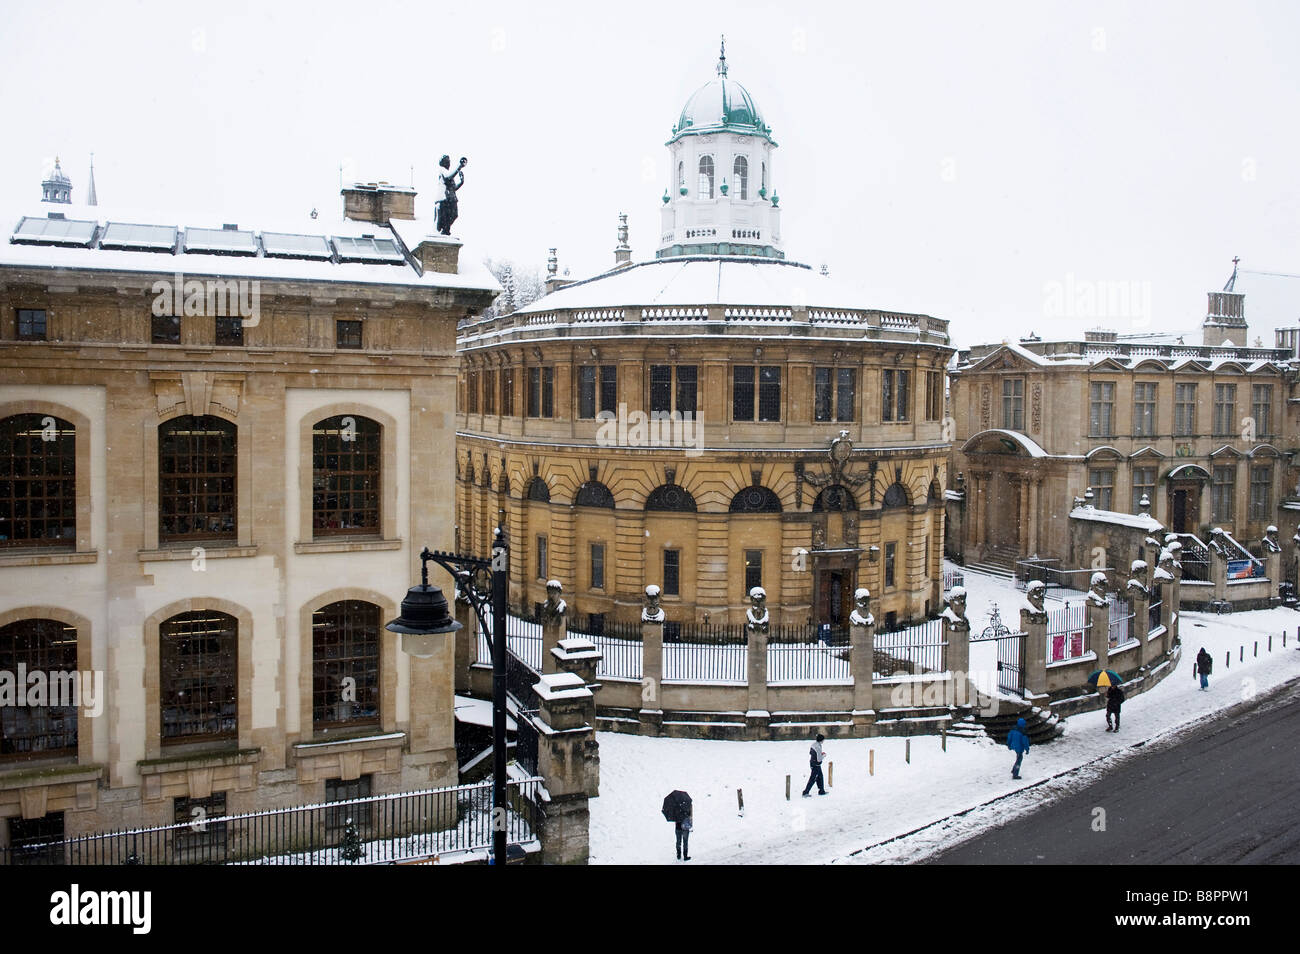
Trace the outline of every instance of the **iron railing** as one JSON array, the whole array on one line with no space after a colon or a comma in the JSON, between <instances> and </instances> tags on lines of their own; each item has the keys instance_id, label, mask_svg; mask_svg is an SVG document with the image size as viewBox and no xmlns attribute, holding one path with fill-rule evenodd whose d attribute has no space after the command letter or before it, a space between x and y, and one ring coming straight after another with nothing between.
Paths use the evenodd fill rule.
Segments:
<instances>
[{"instance_id":1,"label":"iron railing","mask_svg":"<svg viewBox=\"0 0 1300 954\"><path fill-rule=\"evenodd\" d=\"M1128 601L1111 597L1110 603L1108 640L1111 650L1122 647L1137 640L1132 631L1132 623L1134 616L1131 605Z\"/></svg>"},{"instance_id":2,"label":"iron railing","mask_svg":"<svg viewBox=\"0 0 1300 954\"><path fill-rule=\"evenodd\" d=\"M743 624L678 624L669 622L664 624L663 676L665 680L726 684L746 684L748 680L747 665L748 658L747 633Z\"/></svg>"},{"instance_id":3,"label":"iron railing","mask_svg":"<svg viewBox=\"0 0 1300 954\"><path fill-rule=\"evenodd\" d=\"M1087 636L1090 626L1087 605L1080 603L1049 612L1047 634L1047 662L1056 662L1080 658L1087 650Z\"/></svg>"},{"instance_id":4,"label":"iron railing","mask_svg":"<svg viewBox=\"0 0 1300 954\"><path fill-rule=\"evenodd\" d=\"M879 676L888 676L903 673L916 675L928 672L938 672L944 669L944 653L945 645L942 619L928 620L919 625L888 632L876 632L874 644L873 674Z\"/></svg>"},{"instance_id":5,"label":"iron railing","mask_svg":"<svg viewBox=\"0 0 1300 954\"><path fill-rule=\"evenodd\" d=\"M0 865L253 864L287 865L302 864L388 863L443 854L491 849L493 838L492 781L205 819L158 827L96 833L0 849ZM510 844L526 845L537 840L541 778L530 778L508 782L505 824ZM356 831L359 853L353 860L344 846L350 828Z\"/></svg>"},{"instance_id":6,"label":"iron railing","mask_svg":"<svg viewBox=\"0 0 1300 954\"><path fill-rule=\"evenodd\" d=\"M771 626L767 650L767 679L770 684L828 684L851 683L853 678L850 666L851 635L849 629L844 627L820 627L813 624Z\"/></svg>"}]
</instances>

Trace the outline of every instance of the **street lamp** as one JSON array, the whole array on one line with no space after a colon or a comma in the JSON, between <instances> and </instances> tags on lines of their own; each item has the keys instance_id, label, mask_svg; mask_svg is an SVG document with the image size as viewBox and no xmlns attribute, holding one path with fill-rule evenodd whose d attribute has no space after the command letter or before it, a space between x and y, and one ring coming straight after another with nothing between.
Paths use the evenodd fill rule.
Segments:
<instances>
[{"instance_id":1,"label":"street lamp","mask_svg":"<svg viewBox=\"0 0 1300 954\"><path fill-rule=\"evenodd\" d=\"M402 603L400 616L386 625L386 629L402 635L401 649L411 656L424 657L433 655L445 635L461 629L463 625L449 615L447 601L440 588L428 584L428 564L431 560L448 571L477 615L481 632L489 633L485 611L490 607L492 623L490 639L493 671L493 863L505 864L507 857L507 830L505 822L507 781L506 738L507 715L505 654L508 587L508 550L502 528L497 526L490 561L479 558L431 551L426 547L420 552L422 581L420 586L410 588Z\"/></svg>"}]
</instances>

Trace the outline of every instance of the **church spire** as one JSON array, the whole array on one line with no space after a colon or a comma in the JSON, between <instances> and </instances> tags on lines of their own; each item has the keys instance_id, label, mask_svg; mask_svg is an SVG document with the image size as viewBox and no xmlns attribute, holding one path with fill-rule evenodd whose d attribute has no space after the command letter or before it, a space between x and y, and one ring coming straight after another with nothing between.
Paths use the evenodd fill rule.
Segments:
<instances>
[{"instance_id":1,"label":"church spire","mask_svg":"<svg viewBox=\"0 0 1300 954\"><path fill-rule=\"evenodd\" d=\"M717 72L719 76L723 78L727 77L728 69L725 54L725 34L721 39L720 57L717 66Z\"/></svg>"},{"instance_id":2,"label":"church spire","mask_svg":"<svg viewBox=\"0 0 1300 954\"><path fill-rule=\"evenodd\" d=\"M97 195L94 178L93 161L93 151L90 155L90 162L89 181L86 204L89 206L97 206Z\"/></svg>"}]
</instances>

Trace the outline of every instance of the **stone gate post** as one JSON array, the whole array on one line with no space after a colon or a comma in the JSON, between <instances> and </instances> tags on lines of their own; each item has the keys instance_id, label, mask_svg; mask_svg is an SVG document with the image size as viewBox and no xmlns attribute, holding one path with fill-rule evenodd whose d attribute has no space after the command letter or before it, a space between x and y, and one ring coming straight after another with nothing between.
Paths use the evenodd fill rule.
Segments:
<instances>
[{"instance_id":1,"label":"stone gate post","mask_svg":"<svg viewBox=\"0 0 1300 954\"><path fill-rule=\"evenodd\" d=\"M853 680L853 731L855 736L867 736L875 720L873 696L875 620L869 609L870 592L863 586L854 592L855 607L850 616L850 670Z\"/></svg>"},{"instance_id":2,"label":"stone gate post","mask_svg":"<svg viewBox=\"0 0 1300 954\"><path fill-rule=\"evenodd\" d=\"M587 718L594 714L594 695L575 672L544 674L534 686L541 706L536 719L539 731L538 774L543 777L549 798L541 807L540 836L543 862L549 864L586 864L589 856L589 786L594 778L598 784L598 750L593 725ZM588 768L591 761L596 761L597 768Z\"/></svg>"},{"instance_id":3,"label":"stone gate post","mask_svg":"<svg viewBox=\"0 0 1300 954\"><path fill-rule=\"evenodd\" d=\"M556 662L553 651L567 634L567 604L561 597L562 585L558 580L551 579L547 583L547 601L542 605L541 618L542 642L541 648L543 673L553 673L557 671Z\"/></svg>"},{"instance_id":4,"label":"stone gate post","mask_svg":"<svg viewBox=\"0 0 1300 954\"><path fill-rule=\"evenodd\" d=\"M663 656L663 634L665 615L660 605L660 588L652 584L645 587L645 601L641 616L642 656L641 707L638 714L640 734L657 736L662 734L663 714L662 704Z\"/></svg>"},{"instance_id":5,"label":"stone gate post","mask_svg":"<svg viewBox=\"0 0 1300 954\"><path fill-rule=\"evenodd\" d=\"M767 702L768 656L767 650L770 632L770 615L766 602L766 593L762 587L753 587L749 594L751 605L746 613L747 659L747 686L746 737L753 739L766 738L771 718Z\"/></svg>"}]
</instances>

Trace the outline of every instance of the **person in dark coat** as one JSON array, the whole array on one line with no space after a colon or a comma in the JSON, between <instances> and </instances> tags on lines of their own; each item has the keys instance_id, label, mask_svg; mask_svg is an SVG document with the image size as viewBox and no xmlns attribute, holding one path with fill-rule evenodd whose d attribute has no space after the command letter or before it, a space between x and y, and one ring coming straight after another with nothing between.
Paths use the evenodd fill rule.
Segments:
<instances>
[{"instance_id":1,"label":"person in dark coat","mask_svg":"<svg viewBox=\"0 0 1300 954\"><path fill-rule=\"evenodd\" d=\"M810 797L810 791L815 783L818 788L818 794L823 796L827 794L824 784L822 769L822 763L825 757L822 747L824 735L818 734L814 743L810 748L810 777L803 793L803 797Z\"/></svg>"},{"instance_id":2,"label":"person in dark coat","mask_svg":"<svg viewBox=\"0 0 1300 954\"><path fill-rule=\"evenodd\" d=\"M1012 779L1020 779L1019 773L1024 755L1030 750L1030 740L1025 730L1027 724L1025 718L1019 718L1016 727L1008 733L1007 742L1007 747L1016 753L1016 759L1012 769Z\"/></svg>"},{"instance_id":3,"label":"person in dark coat","mask_svg":"<svg viewBox=\"0 0 1300 954\"><path fill-rule=\"evenodd\" d=\"M1203 692L1208 689L1208 677L1212 670L1213 660L1203 646L1199 652L1196 658L1194 670L1194 675L1199 675L1200 681L1200 688Z\"/></svg>"},{"instance_id":4,"label":"person in dark coat","mask_svg":"<svg viewBox=\"0 0 1300 954\"><path fill-rule=\"evenodd\" d=\"M1108 690L1106 697L1107 701L1106 710L1107 731L1119 731L1121 707L1125 699L1125 695L1118 685L1111 685ZM1113 717L1113 729L1112 726L1112 715Z\"/></svg>"},{"instance_id":5,"label":"person in dark coat","mask_svg":"<svg viewBox=\"0 0 1300 954\"><path fill-rule=\"evenodd\" d=\"M679 817L675 823L676 845L677 856L678 860L690 860L688 844L690 833L693 829L693 807Z\"/></svg>"}]
</instances>

